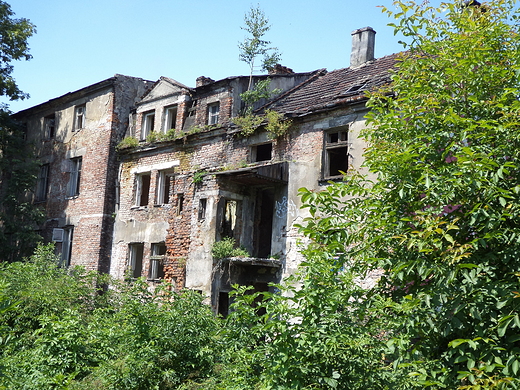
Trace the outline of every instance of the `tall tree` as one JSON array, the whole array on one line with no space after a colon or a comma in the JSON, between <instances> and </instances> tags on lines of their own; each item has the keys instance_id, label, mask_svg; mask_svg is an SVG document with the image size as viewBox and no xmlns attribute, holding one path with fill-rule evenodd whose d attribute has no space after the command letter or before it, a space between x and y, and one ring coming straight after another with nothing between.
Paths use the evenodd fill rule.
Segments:
<instances>
[{"instance_id":1,"label":"tall tree","mask_svg":"<svg viewBox=\"0 0 520 390\"><path fill-rule=\"evenodd\" d=\"M268 312L261 322L243 314L248 307L238 307L230 318L249 321L249 355L243 351L237 356L250 358L249 365L257 369L259 381L268 388L407 389L517 389L520 385L520 100L520 34L516 0L496 0L492 2L453 1L435 7L410 1L395 1L396 11L384 10L397 21L392 25L411 42L392 76L392 85L371 95L368 128L361 134L368 142L364 163L373 175L368 178L350 172L343 182L331 184L320 193L301 189L302 201L310 213L301 229L312 242L304 252L308 261L303 264L299 290L264 303ZM362 291L355 283L375 269L383 275L375 287Z\"/></svg>"},{"instance_id":2,"label":"tall tree","mask_svg":"<svg viewBox=\"0 0 520 390\"><path fill-rule=\"evenodd\" d=\"M31 199L26 194L34 189L38 167L30 146L25 140L24 128L12 119L7 106L3 105L0 109L0 261L9 261L18 260L31 253L37 238L35 231L36 223L42 215L31 203ZM32 57L29 53L28 39L35 31L34 25L24 18L14 18L14 14L9 4L0 0L0 95L8 97L12 100L25 99L28 95L20 90L12 75L13 67L12 62L18 60L28 60Z\"/></svg>"},{"instance_id":3,"label":"tall tree","mask_svg":"<svg viewBox=\"0 0 520 390\"><path fill-rule=\"evenodd\" d=\"M35 26L27 19L23 18L14 18L14 13L8 3L0 0L0 95L9 97L12 100L23 99L29 96L20 90L12 76L13 68L12 62L18 60L29 60L33 57L29 53L28 39L36 32Z\"/></svg>"},{"instance_id":4,"label":"tall tree","mask_svg":"<svg viewBox=\"0 0 520 390\"><path fill-rule=\"evenodd\" d=\"M394 29L412 41L394 75L392 88L373 95L371 101L370 127L363 134L370 143L365 155L367 166L377 177L366 204L360 258L377 259L385 271L379 294L408 309L402 313L402 325L394 331L407 339L400 351L401 362L417 362L417 386L444 388L516 388L520 371L519 318L520 216L520 41L516 0L499 0L491 2L455 1L444 3L438 8L409 1L395 1L397 11L385 11L397 20ZM396 337L395 346L404 340Z\"/></svg>"},{"instance_id":5,"label":"tall tree","mask_svg":"<svg viewBox=\"0 0 520 390\"><path fill-rule=\"evenodd\" d=\"M274 65L280 61L280 54L276 47L270 47L271 42L264 39L265 34L269 31L271 27L268 19L262 9L258 5L255 7L251 7L249 11L244 17L245 26L240 28L250 34L244 40L238 44L239 50L239 59L247 63L250 69L250 77L248 90L252 88L252 77L255 67L255 63L258 57L262 57L261 69L266 70L271 69Z\"/></svg>"}]
</instances>

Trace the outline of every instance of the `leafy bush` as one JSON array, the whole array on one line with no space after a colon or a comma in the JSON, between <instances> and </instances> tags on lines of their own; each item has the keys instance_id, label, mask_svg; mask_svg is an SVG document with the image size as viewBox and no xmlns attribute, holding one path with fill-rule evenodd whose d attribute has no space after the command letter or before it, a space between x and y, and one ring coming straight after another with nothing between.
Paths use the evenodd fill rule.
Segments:
<instances>
[{"instance_id":1,"label":"leafy bush","mask_svg":"<svg viewBox=\"0 0 520 390\"><path fill-rule=\"evenodd\" d=\"M82 268L66 269L60 268L52 246L39 247L35 255L25 263L0 264L0 322L3 326L0 344L0 389L131 389L175 389L189 378L194 380L208 375L216 359L217 339L220 323L212 314L210 308L202 303L203 296L194 292L173 293L167 284L153 292L142 279L130 284L116 282L94 272L86 272ZM111 288L100 288L108 283Z\"/></svg>"},{"instance_id":2,"label":"leafy bush","mask_svg":"<svg viewBox=\"0 0 520 390\"><path fill-rule=\"evenodd\" d=\"M266 110L266 115L267 123L265 127L270 137L270 138L274 139L279 138L285 135L293 122L289 120L284 120L283 114L277 112L273 110Z\"/></svg>"},{"instance_id":3,"label":"leafy bush","mask_svg":"<svg viewBox=\"0 0 520 390\"><path fill-rule=\"evenodd\" d=\"M249 254L244 248L236 247L236 242L234 238L229 237L225 237L220 241L218 241L213 244L212 250L212 254L215 259L219 259L233 257L249 257Z\"/></svg>"},{"instance_id":4,"label":"leafy bush","mask_svg":"<svg viewBox=\"0 0 520 390\"><path fill-rule=\"evenodd\" d=\"M139 142L137 138L132 136L128 136L130 137L126 137L116 146L117 150L131 149L139 146Z\"/></svg>"},{"instance_id":5,"label":"leafy bush","mask_svg":"<svg viewBox=\"0 0 520 390\"><path fill-rule=\"evenodd\" d=\"M252 135L255 131L261 124L263 121L263 117L255 115L251 113L246 114L246 115L233 118L234 123L241 128L240 134L243 136L248 136Z\"/></svg>"},{"instance_id":6,"label":"leafy bush","mask_svg":"<svg viewBox=\"0 0 520 390\"><path fill-rule=\"evenodd\" d=\"M157 132L153 131L152 131L147 135L146 140L146 142L149 143L154 143L161 140L161 134Z\"/></svg>"}]
</instances>

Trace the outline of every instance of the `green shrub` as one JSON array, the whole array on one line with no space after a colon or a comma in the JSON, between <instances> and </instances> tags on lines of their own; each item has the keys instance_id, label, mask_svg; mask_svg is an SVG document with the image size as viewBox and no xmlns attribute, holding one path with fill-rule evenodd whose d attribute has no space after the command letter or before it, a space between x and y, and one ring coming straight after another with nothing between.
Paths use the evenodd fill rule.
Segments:
<instances>
[{"instance_id":1,"label":"green shrub","mask_svg":"<svg viewBox=\"0 0 520 390\"><path fill-rule=\"evenodd\" d=\"M213 244L212 250L212 254L215 259L220 259L232 257L250 257L249 253L245 249L240 247L236 247L236 242L234 238L229 237L225 237L220 241L218 241Z\"/></svg>"},{"instance_id":2,"label":"green shrub","mask_svg":"<svg viewBox=\"0 0 520 390\"><path fill-rule=\"evenodd\" d=\"M146 140L147 143L154 143L158 141L160 141L161 137L162 136L158 133L154 131L152 131L147 135Z\"/></svg>"},{"instance_id":3,"label":"green shrub","mask_svg":"<svg viewBox=\"0 0 520 390\"><path fill-rule=\"evenodd\" d=\"M121 150L135 148L139 146L139 142L137 138L132 136L128 136L130 137L125 137L116 147L117 150Z\"/></svg>"}]
</instances>

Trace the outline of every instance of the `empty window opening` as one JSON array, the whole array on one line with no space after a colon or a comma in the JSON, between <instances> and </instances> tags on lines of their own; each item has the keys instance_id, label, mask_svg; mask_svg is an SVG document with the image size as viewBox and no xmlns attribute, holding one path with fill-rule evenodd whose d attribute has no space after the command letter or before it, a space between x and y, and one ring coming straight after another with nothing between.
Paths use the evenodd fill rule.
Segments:
<instances>
[{"instance_id":1,"label":"empty window opening","mask_svg":"<svg viewBox=\"0 0 520 390\"><path fill-rule=\"evenodd\" d=\"M191 128L195 123L198 100L193 100L190 102L188 102L189 106L187 110L187 115L183 125L182 126L183 130L187 130Z\"/></svg>"},{"instance_id":2,"label":"empty window opening","mask_svg":"<svg viewBox=\"0 0 520 390\"><path fill-rule=\"evenodd\" d=\"M157 195L156 204L170 204L170 193L172 180L171 173L167 172L161 171L158 176L157 189Z\"/></svg>"},{"instance_id":3,"label":"empty window opening","mask_svg":"<svg viewBox=\"0 0 520 390\"><path fill-rule=\"evenodd\" d=\"M227 292L221 291L219 292L218 303L218 314L225 318L226 317L228 316L229 312L229 293Z\"/></svg>"},{"instance_id":4,"label":"empty window opening","mask_svg":"<svg viewBox=\"0 0 520 390\"><path fill-rule=\"evenodd\" d=\"M78 157L70 160L70 167L71 165L68 187L68 196L71 197L78 196L80 192L81 171L82 169L82 157Z\"/></svg>"},{"instance_id":5,"label":"empty window opening","mask_svg":"<svg viewBox=\"0 0 520 390\"><path fill-rule=\"evenodd\" d=\"M86 126L85 125L85 121L86 107L85 105L80 105L75 107L74 118L74 123L73 130L77 130L81 129Z\"/></svg>"},{"instance_id":6,"label":"empty window opening","mask_svg":"<svg viewBox=\"0 0 520 390\"><path fill-rule=\"evenodd\" d=\"M225 199L222 220L221 237L230 237L235 238L235 232L237 220L237 201Z\"/></svg>"},{"instance_id":7,"label":"empty window opening","mask_svg":"<svg viewBox=\"0 0 520 390\"><path fill-rule=\"evenodd\" d=\"M217 103L213 103L208 105L208 125L213 125L218 123L219 121L219 112L220 104L218 101Z\"/></svg>"},{"instance_id":8,"label":"empty window opening","mask_svg":"<svg viewBox=\"0 0 520 390\"><path fill-rule=\"evenodd\" d=\"M141 140L145 140L149 134L153 132L154 130L155 115L155 111L149 111L151 112L144 113L143 116L141 132Z\"/></svg>"},{"instance_id":9,"label":"empty window opening","mask_svg":"<svg viewBox=\"0 0 520 390\"><path fill-rule=\"evenodd\" d=\"M255 220L256 230L254 246L256 254L256 257L263 258L267 258L271 255L272 235L273 230L272 226L273 224L274 202L274 190L268 190L259 191L257 199L257 210Z\"/></svg>"},{"instance_id":10,"label":"empty window opening","mask_svg":"<svg viewBox=\"0 0 520 390\"><path fill-rule=\"evenodd\" d=\"M137 206L148 206L149 200L150 183L151 177L150 173L144 173L137 176L137 180L136 203Z\"/></svg>"},{"instance_id":11,"label":"empty window opening","mask_svg":"<svg viewBox=\"0 0 520 390\"><path fill-rule=\"evenodd\" d=\"M253 161L256 162L267 161L272 159L272 143L268 143L266 144L258 145L254 147L253 152Z\"/></svg>"},{"instance_id":12,"label":"empty window opening","mask_svg":"<svg viewBox=\"0 0 520 390\"><path fill-rule=\"evenodd\" d=\"M323 176L325 179L332 178L340 178L344 172L348 172L349 159L348 130L342 130L336 130L325 133L324 157L323 162Z\"/></svg>"},{"instance_id":13,"label":"empty window opening","mask_svg":"<svg viewBox=\"0 0 520 390\"><path fill-rule=\"evenodd\" d=\"M55 114L50 115L44 118L44 135L45 139L53 139L55 136Z\"/></svg>"},{"instance_id":14,"label":"empty window opening","mask_svg":"<svg viewBox=\"0 0 520 390\"><path fill-rule=\"evenodd\" d=\"M201 198L199 201L198 215L198 219L199 221L203 221L206 217L207 199L205 198Z\"/></svg>"},{"instance_id":15,"label":"empty window opening","mask_svg":"<svg viewBox=\"0 0 520 390\"><path fill-rule=\"evenodd\" d=\"M168 132L168 130L177 128L176 127L177 111L177 106L173 106L165 109L165 117L164 128L164 132Z\"/></svg>"},{"instance_id":16,"label":"empty window opening","mask_svg":"<svg viewBox=\"0 0 520 390\"><path fill-rule=\"evenodd\" d=\"M40 167L39 175L38 174L35 198L36 201L45 201L47 198L48 187L49 175L49 164L45 164Z\"/></svg>"},{"instance_id":17,"label":"empty window opening","mask_svg":"<svg viewBox=\"0 0 520 390\"><path fill-rule=\"evenodd\" d=\"M144 244L142 243L129 244L129 276L132 278L137 278L141 277L143 260Z\"/></svg>"},{"instance_id":18,"label":"empty window opening","mask_svg":"<svg viewBox=\"0 0 520 390\"><path fill-rule=\"evenodd\" d=\"M327 150L327 156L329 168L328 172L328 176L331 177L342 175L342 172L347 172L348 168L348 147L344 146L344 147L335 148Z\"/></svg>"},{"instance_id":19,"label":"empty window opening","mask_svg":"<svg viewBox=\"0 0 520 390\"><path fill-rule=\"evenodd\" d=\"M184 206L184 195L183 193L179 193L178 195L177 193L177 215L179 215L182 213Z\"/></svg>"},{"instance_id":20,"label":"empty window opening","mask_svg":"<svg viewBox=\"0 0 520 390\"><path fill-rule=\"evenodd\" d=\"M148 275L148 279L155 281L160 280L164 278L164 261L166 253L166 245L163 243L153 243L151 246L151 253L149 269Z\"/></svg>"}]
</instances>

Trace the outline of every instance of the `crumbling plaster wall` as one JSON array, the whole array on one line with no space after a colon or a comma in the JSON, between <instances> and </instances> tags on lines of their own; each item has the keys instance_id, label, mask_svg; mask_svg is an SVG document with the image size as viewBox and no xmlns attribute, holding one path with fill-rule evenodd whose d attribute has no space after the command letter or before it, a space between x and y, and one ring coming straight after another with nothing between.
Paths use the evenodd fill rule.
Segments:
<instances>
[{"instance_id":1,"label":"crumbling plaster wall","mask_svg":"<svg viewBox=\"0 0 520 390\"><path fill-rule=\"evenodd\" d=\"M293 274L303 259L299 251L299 242L302 238L294 224L301 223L308 213L302 209L297 189L304 187L319 191L327 182L323 180L322 170L324 141L324 134L331 129L348 127L350 163L357 167L361 166L364 143L358 139L360 130L364 127L366 110L362 104L296 120L287 136L271 141L266 132L258 131L250 137L243 137L225 127L190 135L181 140L160 143L127 155L122 167L121 186L121 207L116 224L116 243L113 255L119 268L114 274L123 275L127 262L127 253L125 249L132 240L152 243L152 231L158 234L154 240L164 239L168 249L166 267L167 278L174 279L178 289L184 287L200 291L209 297L212 292L213 278L216 264L211 255L211 247L219 237L218 204L224 198L241 202L240 226L237 241L250 249L253 237L256 189L221 179L220 172L286 161L289 168L289 180L287 185L272 185L274 200L272 229L271 252L282 260L282 269L274 271L278 278ZM156 164L163 160L180 162L175 171L170 204L159 212L159 208L150 206L145 210L132 210L131 199L135 189L135 181L130 172L137 167ZM251 147L272 142L272 160L253 163ZM198 209L202 198L206 201L205 217L200 218ZM202 181L194 183L194 173L204 173ZM179 194L183 196L183 211L178 212ZM199 98L197 113L206 111ZM155 181L152 177L150 193L155 191Z\"/></svg>"},{"instance_id":2,"label":"crumbling plaster wall","mask_svg":"<svg viewBox=\"0 0 520 390\"><path fill-rule=\"evenodd\" d=\"M114 94L113 89L109 87L81 97L57 104L48 104L27 119L27 123L29 139L39 145L38 158L44 164L49 164L49 183L47 200L39 204L45 208L47 220L42 230L44 237L49 241L54 227L74 226L74 241L79 243L73 246L71 257L71 265L84 265L87 269L98 270L102 251L101 238L103 232L107 179L107 172L109 160L109 148L111 144ZM79 195L70 197L67 192L71 168L70 158L83 157ZM82 129L73 130L74 114L75 106L84 104L86 108L85 125ZM55 113L56 123L55 137L51 139L44 139L44 117Z\"/></svg>"}]
</instances>

